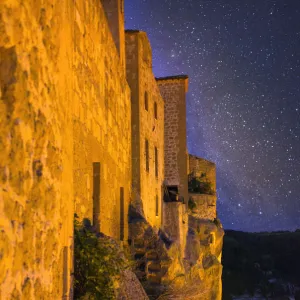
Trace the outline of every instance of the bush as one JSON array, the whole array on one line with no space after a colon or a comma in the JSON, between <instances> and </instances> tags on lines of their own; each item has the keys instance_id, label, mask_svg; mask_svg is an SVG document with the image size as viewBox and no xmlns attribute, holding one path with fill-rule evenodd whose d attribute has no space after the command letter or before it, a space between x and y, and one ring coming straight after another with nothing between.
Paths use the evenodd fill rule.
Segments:
<instances>
[{"instance_id":1,"label":"bush","mask_svg":"<svg viewBox=\"0 0 300 300\"><path fill-rule=\"evenodd\" d=\"M74 299L99 299L104 300L111 299L115 299L115 288L121 271L126 269L129 265L124 255L116 242L109 238L104 236L100 237L96 235L91 226L85 226L79 222L75 214L74 227Z\"/></svg>"},{"instance_id":2,"label":"bush","mask_svg":"<svg viewBox=\"0 0 300 300\"><path fill-rule=\"evenodd\" d=\"M188 208L192 211L196 208L196 204L194 200L191 198L190 198L188 202Z\"/></svg>"},{"instance_id":3,"label":"bush","mask_svg":"<svg viewBox=\"0 0 300 300\"><path fill-rule=\"evenodd\" d=\"M213 195L214 193L211 182L207 181L206 176L196 177L192 174L190 174L189 177L188 188L189 192L196 193Z\"/></svg>"}]
</instances>

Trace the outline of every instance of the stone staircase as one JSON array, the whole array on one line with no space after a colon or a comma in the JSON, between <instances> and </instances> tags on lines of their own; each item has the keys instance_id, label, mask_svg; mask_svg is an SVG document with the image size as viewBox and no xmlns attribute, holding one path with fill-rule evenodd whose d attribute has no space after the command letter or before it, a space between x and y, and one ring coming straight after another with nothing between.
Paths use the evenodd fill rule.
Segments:
<instances>
[{"instance_id":1,"label":"stone staircase","mask_svg":"<svg viewBox=\"0 0 300 300\"><path fill-rule=\"evenodd\" d=\"M163 242L158 235L154 235L151 242L143 237L137 237L132 240L131 245L131 250L134 256L134 258L137 264L136 269L136 274L138 278L142 281L147 281L148 284L153 285L158 285L162 284L162 280L167 273L171 262L164 248Z\"/></svg>"}]
</instances>

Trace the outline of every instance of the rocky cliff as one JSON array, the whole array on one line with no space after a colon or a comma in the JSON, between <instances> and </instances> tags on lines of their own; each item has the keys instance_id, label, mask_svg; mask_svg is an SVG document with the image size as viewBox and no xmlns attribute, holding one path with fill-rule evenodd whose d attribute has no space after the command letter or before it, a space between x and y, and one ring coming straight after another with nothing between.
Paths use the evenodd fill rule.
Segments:
<instances>
[{"instance_id":1,"label":"rocky cliff","mask_svg":"<svg viewBox=\"0 0 300 300\"><path fill-rule=\"evenodd\" d=\"M135 260L137 261L137 266L135 272L147 293L150 299L187 299L216 300L222 298L222 284L221 279L222 271L221 258L224 232L221 225L217 220L213 221L195 217L190 210L185 213L183 220L187 221L187 233L185 237L185 245L184 250L179 240L173 239L163 230L158 230L150 226L143 216L141 212L132 214L129 225L130 247Z\"/></svg>"}]
</instances>

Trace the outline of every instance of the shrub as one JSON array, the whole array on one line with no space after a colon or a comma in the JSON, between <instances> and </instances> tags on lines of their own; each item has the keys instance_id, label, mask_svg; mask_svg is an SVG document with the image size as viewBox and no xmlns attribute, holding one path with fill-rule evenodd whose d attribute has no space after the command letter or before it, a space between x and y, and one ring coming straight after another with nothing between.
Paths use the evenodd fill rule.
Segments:
<instances>
[{"instance_id":1,"label":"shrub","mask_svg":"<svg viewBox=\"0 0 300 300\"><path fill-rule=\"evenodd\" d=\"M74 299L115 299L115 287L121 271L126 269L129 265L124 255L116 242L109 238L102 236L98 236L93 231L91 226L85 226L77 220L79 219L75 214L74 225Z\"/></svg>"},{"instance_id":2,"label":"shrub","mask_svg":"<svg viewBox=\"0 0 300 300\"><path fill-rule=\"evenodd\" d=\"M206 177L207 176L202 174L201 177L197 177L193 175L195 174L190 174L189 177L188 188L189 192L196 193L204 194L208 194L210 195L214 194L214 191L213 191L211 182L207 181Z\"/></svg>"},{"instance_id":3,"label":"shrub","mask_svg":"<svg viewBox=\"0 0 300 300\"><path fill-rule=\"evenodd\" d=\"M196 208L196 204L194 200L191 198L190 198L188 202L188 208L192 211Z\"/></svg>"}]
</instances>

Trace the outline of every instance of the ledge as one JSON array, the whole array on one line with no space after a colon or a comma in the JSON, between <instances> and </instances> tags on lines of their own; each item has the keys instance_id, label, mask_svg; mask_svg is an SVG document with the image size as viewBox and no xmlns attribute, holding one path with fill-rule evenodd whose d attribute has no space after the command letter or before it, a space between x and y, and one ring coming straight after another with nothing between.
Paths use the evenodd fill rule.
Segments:
<instances>
[{"instance_id":1,"label":"ledge","mask_svg":"<svg viewBox=\"0 0 300 300\"><path fill-rule=\"evenodd\" d=\"M170 84L176 82L183 82L183 83L185 86L185 91L187 94L188 90L188 75L175 75L173 76L161 77L155 78L158 85Z\"/></svg>"}]
</instances>

